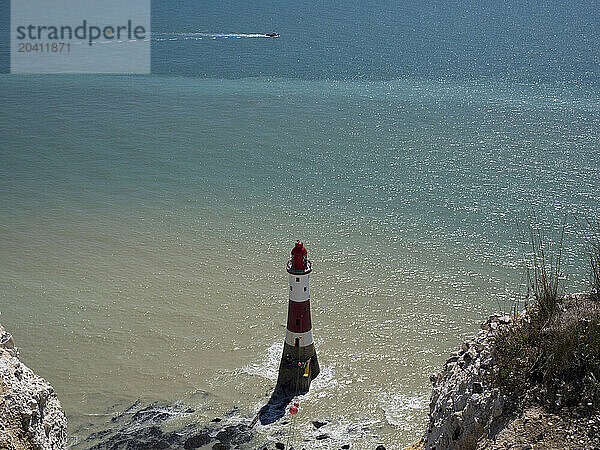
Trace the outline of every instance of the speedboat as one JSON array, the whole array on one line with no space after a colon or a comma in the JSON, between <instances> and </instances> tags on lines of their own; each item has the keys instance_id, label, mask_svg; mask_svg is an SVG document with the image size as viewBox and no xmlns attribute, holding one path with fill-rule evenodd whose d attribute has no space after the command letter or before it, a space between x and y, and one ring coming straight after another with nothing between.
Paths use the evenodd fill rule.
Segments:
<instances>
[{"instance_id":1,"label":"speedboat","mask_svg":"<svg viewBox=\"0 0 600 450\"><path fill-rule=\"evenodd\" d=\"M265 36L267 37L276 38L280 37L280 34L278 33L272 32L274 33L267 33Z\"/></svg>"}]
</instances>

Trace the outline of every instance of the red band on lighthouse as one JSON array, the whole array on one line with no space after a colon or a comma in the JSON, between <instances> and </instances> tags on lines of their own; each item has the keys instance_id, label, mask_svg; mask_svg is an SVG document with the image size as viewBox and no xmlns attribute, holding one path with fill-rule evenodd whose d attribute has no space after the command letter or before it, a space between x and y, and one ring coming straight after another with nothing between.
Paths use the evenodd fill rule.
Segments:
<instances>
[{"instance_id":1,"label":"red band on lighthouse","mask_svg":"<svg viewBox=\"0 0 600 450\"><path fill-rule=\"evenodd\" d=\"M310 300L303 302L298 302L290 301L288 309L288 318L287 329L296 333L302 333L310 331L312 329L310 311Z\"/></svg>"}]
</instances>

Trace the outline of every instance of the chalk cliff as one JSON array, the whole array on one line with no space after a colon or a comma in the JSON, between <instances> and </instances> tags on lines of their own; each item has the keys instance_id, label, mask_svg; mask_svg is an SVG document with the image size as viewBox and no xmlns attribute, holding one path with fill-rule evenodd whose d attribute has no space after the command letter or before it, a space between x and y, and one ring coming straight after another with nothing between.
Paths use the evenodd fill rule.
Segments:
<instances>
[{"instance_id":1,"label":"chalk cliff","mask_svg":"<svg viewBox=\"0 0 600 450\"><path fill-rule=\"evenodd\" d=\"M19 450L58 450L66 448L67 430L67 421L56 394L50 384L36 374L18 359L18 350L14 344L13 338L0 324L0 448Z\"/></svg>"},{"instance_id":2,"label":"chalk cliff","mask_svg":"<svg viewBox=\"0 0 600 450\"><path fill-rule=\"evenodd\" d=\"M510 322L507 316L492 316L483 325L476 337L463 343L461 349L451 354L440 373L430 378L433 384L430 406L429 423L425 438L426 448L448 449L453 448L476 448L480 438L491 435L499 426L507 398L501 394L499 389L491 384L489 378L494 361L491 350L490 341L499 327Z\"/></svg>"},{"instance_id":3,"label":"chalk cliff","mask_svg":"<svg viewBox=\"0 0 600 450\"><path fill-rule=\"evenodd\" d=\"M559 382L553 390L540 383L526 384L509 389L500 385L497 377L499 365L494 342L497 336L517 321L521 323L530 320L526 312L515 319L497 315L492 316L481 325L481 329L475 337L464 342L459 350L451 354L440 373L431 377L432 389L428 427L420 444L425 448L441 450L452 449L468 450L475 449L533 448L556 449L600 449L600 415L597 400L588 399L575 395L568 405L565 400L569 393L569 383ZM561 316L568 316L573 308L581 308L584 297L579 294L567 298L578 302L568 301L561 304ZM598 315L586 313L578 319L583 322L598 319ZM586 311L599 306L587 306Z\"/></svg>"}]
</instances>

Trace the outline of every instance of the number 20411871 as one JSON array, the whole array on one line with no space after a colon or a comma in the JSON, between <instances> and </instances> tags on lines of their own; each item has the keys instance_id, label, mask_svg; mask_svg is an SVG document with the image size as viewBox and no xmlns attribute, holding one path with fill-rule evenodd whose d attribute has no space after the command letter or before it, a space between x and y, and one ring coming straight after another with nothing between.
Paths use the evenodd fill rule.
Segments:
<instances>
[{"instance_id":1,"label":"number 20411871","mask_svg":"<svg viewBox=\"0 0 600 450\"><path fill-rule=\"evenodd\" d=\"M18 44L18 52L27 53L35 52L38 53L57 53L70 52L71 48L71 44L67 42L51 43L24 43L22 42Z\"/></svg>"}]
</instances>

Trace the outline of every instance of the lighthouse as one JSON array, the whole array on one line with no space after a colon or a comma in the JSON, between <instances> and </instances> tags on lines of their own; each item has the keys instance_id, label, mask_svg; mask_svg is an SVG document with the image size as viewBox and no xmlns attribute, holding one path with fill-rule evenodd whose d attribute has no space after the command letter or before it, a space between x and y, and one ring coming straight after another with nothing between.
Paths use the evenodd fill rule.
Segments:
<instances>
[{"instance_id":1,"label":"lighthouse","mask_svg":"<svg viewBox=\"0 0 600 450\"><path fill-rule=\"evenodd\" d=\"M287 271L289 275L289 297L286 332L283 352L280 364L277 384L283 391L286 397L291 397L308 392L312 380L318 375L320 371L315 350L310 308L310 294L309 279L312 268L311 262L307 258L307 251L302 242L298 241L291 252L291 258L287 264Z\"/></svg>"},{"instance_id":2,"label":"lighthouse","mask_svg":"<svg viewBox=\"0 0 600 450\"><path fill-rule=\"evenodd\" d=\"M287 271L289 275L289 296L287 322L283 352L279 368L278 380L274 390L268 402L260 409L251 426L258 420L264 425L270 424L278 420L285 415L287 405L294 397L308 392L312 380L317 377L320 371L314 344L310 308L310 298L309 277L312 270L311 262L307 258L307 251L302 242L297 241L291 253L291 258L287 264ZM293 407L297 413L297 403Z\"/></svg>"}]
</instances>

